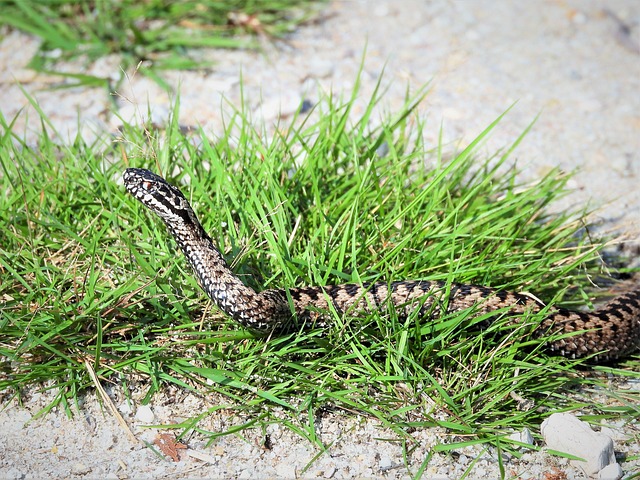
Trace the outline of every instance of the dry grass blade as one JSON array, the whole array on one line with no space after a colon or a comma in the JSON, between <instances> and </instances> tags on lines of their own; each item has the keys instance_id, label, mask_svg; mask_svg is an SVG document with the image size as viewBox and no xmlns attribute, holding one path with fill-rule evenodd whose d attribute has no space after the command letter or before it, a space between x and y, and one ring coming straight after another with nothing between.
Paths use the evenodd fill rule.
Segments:
<instances>
[{"instance_id":1,"label":"dry grass blade","mask_svg":"<svg viewBox=\"0 0 640 480\"><path fill-rule=\"evenodd\" d=\"M123 417L122 417L102 386L101 383L96 374L90 359L84 358L83 362L95 388L106 407L116 419L131 441L135 443L139 441L127 424Z\"/></svg>"}]
</instances>

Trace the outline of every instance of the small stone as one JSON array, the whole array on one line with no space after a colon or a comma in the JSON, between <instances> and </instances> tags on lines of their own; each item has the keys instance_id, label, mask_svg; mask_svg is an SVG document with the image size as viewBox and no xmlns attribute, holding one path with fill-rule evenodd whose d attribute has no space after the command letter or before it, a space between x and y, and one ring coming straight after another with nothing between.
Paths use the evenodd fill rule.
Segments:
<instances>
[{"instance_id":1,"label":"small stone","mask_svg":"<svg viewBox=\"0 0 640 480\"><path fill-rule=\"evenodd\" d=\"M155 416L151 408L147 405L143 405L138 408L135 417L136 420L142 423L153 423Z\"/></svg>"},{"instance_id":2,"label":"small stone","mask_svg":"<svg viewBox=\"0 0 640 480\"><path fill-rule=\"evenodd\" d=\"M304 99L301 104L299 109L299 113L304 114L304 113L308 113L313 107L314 106L313 102L307 99Z\"/></svg>"},{"instance_id":3,"label":"small stone","mask_svg":"<svg viewBox=\"0 0 640 480\"><path fill-rule=\"evenodd\" d=\"M613 441L608 436L593 431L589 425L570 414L564 413L555 413L548 418L541 424L541 432L547 445L551 449L570 454L584 459L584 461L572 460L571 464L584 470L588 476L594 476L608 465L616 463L613 447Z\"/></svg>"},{"instance_id":4,"label":"small stone","mask_svg":"<svg viewBox=\"0 0 640 480\"><path fill-rule=\"evenodd\" d=\"M534 445L534 440L529 429L525 427L522 431L518 432L514 432L508 436L508 438L517 442L524 443L530 445Z\"/></svg>"},{"instance_id":5,"label":"small stone","mask_svg":"<svg viewBox=\"0 0 640 480\"><path fill-rule=\"evenodd\" d=\"M332 478L336 471L336 468L333 466L329 466L322 474L322 476L325 478Z\"/></svg>"},{"instance_id":6,"label":"small stone","mask_svg":"<svg viewBox=\"0 0 640 480\"><path fill-rule=\"evenodd\" d=\"M608 465L601 470L598 474L598 480L619 480L623 475L622 469L618 463L614 463Z\"/></svg>"},{"instance_id":7,"label":"small stone","mask_svg":"<svg viewBox=\"0 0 640 480\"><path fill-rule=\"evenodd\" d=\"M243 470L241 470L237 476L238 479L248 479L253 478L253 473L246 469Z\"/></svg>"},{"instance_id":8,"label":"small stone","mask_svg":"<svg viewBox=\"0 0 640 480\"><path fill-rule=\"evenodd\" d=\"M213 448L213 455L220 456L224 456L225 454L225 448L222 446L218 445Z\"/></svg>"},{"instance_id":9,"label":"small stone","mask_svg":"<svg viewBox=\"0 0 640 480\"><path fill-rule=\"evenodd\" d=\"M106 429L101 429L96 436L96 443L100 448L101 450L105 451L111 448L117 441L117 437L110 431Z\"/></svg>"},{"instance_id":10,"label":"small stone","mask_svg":"<svg viewBox=\"0 0 640 480\"><path fill-rule=\"evenodd\" d=\"M90 472L91 468L82 463L77 463L73 465L71 469L71 473L75 475L84 475Z\"/></svg>"},{"instance_id":11,"label":"small stone","mask_svg":"<svg viewBox=\"0 0 640 480\"><path fill-rule=\"evenodd\" d=\"M391 458L385 456L380 458L379 467L382 471L387 470L391 468L392 464Z\"/></svg>"},{"instance_id":12,"label":"small stone","mask_svg":"<svg viewBox=\"0 0 640 480\"><path fill-rule=\"evenodd\" d=\"M133 413L133 409L130 403L131 402L124 401L117 407L119 412L123 415L130 415Z\"/></svg>"}]
</instances>

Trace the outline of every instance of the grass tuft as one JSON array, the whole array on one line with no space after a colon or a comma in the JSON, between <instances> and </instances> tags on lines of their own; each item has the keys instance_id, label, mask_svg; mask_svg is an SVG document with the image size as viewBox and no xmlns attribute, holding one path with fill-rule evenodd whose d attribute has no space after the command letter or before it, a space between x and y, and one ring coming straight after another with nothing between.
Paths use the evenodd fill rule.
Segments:
<instances>
[{"instance_id":1,"label":"grass tuft","mask_svg":"<svg viewBox=\"0 0 640 480\"><path fill-rule=\"evenodd\" d=\"M2 0L0 4L0 23L36 36L42 40L41 46L30 62L30 67L43 72L59 74L70 81L64 87L109 85L109 79L76 72L59 71L59 61L82 58L89 62L111 54L119 54L124 71L144 61L147 68L141 70L167 88L159 73L167 69L187 69L201 67L206 63L194 51L199 48L257 48L256 36L280 38L311 18L317 9L318 0L239 0L222 2L214 0L184 0L176 3L159 0L99 0L95 1L47 0Z\"/></svg>"},{"instance_id":2,"label":"grass tuft","mask_svg":"<svg viewBox=\"0 0 640 480\"><path fill-rule=\"evenodd\" d=\"M513 325L505 316L481 333L472 311L447 315L435 321L373 314L366 318L335 317L333 329L311 330L269 339L257 338L212 309L162 225L123 190L120 176L126 166L147 167L162 174L186 192L205 227L240 275L257 288L406 279L438 279L532 292L553 305L577 306L594 293L583 289L604 274L598 244L591 243L580 212L547 214L547 206L565 192L567 176L554 171L532 184L521 184L515 169L508 167L510 147L488 159L478 159L477 146L494 130L501 117L464 148L446 158L440 146L430 148L423 143L425 125L415 111L422 92L394 116L384 116L377 127L370 127L380 89L358 118L352 110L357 94L345 101L327 95L309 117L294 119L268 138L252 127L242 110L230 114L226 131L216 138L181 133L176 114L165 130L145 130L125 125L120 142L103 141L62 147L53 143L45 130L35 148L11 133L11 121L2 117L0 221L0 354L3 358L0 390L17 395L27 387L56 389L55 405L69 406L92 382L84 362L88 359L100 380L119 383L134 373L148 378L146 402L169 383L205 394L216 392L229 400L219 407L238 412L226 431L210 432L200 425L210 410L173 427L215 437L277 422L319 445L313 419L327 408L372 415L406 442L410 459L412 430L439 425L451 433L451 441L434 449L445 452L473 443L489 443L517 456L517 446L505 437L512 430L536 425L550 412L587 408L595 420L638 419L639 392L612 388L604 374L639 379L639 357L583 374L584 362L545 356L542 342L528 336L541 315L532 315ZM587 403L571 393L575 387L600 388L606 385L607 403ZM520 411L517 395L533 402L536 408Z\"/></svg>"}]
</instances>

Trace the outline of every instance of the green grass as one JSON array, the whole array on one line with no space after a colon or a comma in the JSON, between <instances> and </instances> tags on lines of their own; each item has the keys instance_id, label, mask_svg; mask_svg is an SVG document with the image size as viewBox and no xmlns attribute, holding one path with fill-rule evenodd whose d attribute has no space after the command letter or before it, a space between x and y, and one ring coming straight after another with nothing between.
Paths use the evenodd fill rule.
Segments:
<instances>
[{"instance_id":1,"label":"green grass","mask_svg":"<svg viewBox=\"0 0 640 480\"><path fill-rule=\"evenodd\" d=\"M255 48L259 45L255 40L256 34L279 39L313 16L319 2L311 0L189 0L174 2L162 0L99 0L95 1L45 0L0 0L0 25L6 25L37 36L42 40L41 46L29 65L36 70L61 74L71 80L67 86L108 86L109 80L77 72L62 71L58 67L59 61L81 57L89 62L110 54L119 54L123 70L144 62L143 73L153 78L168 89L161 77L161 71L167 69L185 69L205 66L197 53L197 48Z\"/></svg>"},{"instance_id":2,"label":"green grass","mask_svg":"<svg viewBox=\"0 0 640 480\"><path fill-rule=\"evenodd\" d=\"M453 313L435 321L373 314L366 318L335 317L335 326L327 330L311 330L269 339L255 337L217 312L200 289L162 224L123 190L120 176L127 166L151 168L182 187L210 234L238 273L257 288L405 279L439 279L533 292L551 304L583 306L594 290L584 291L606 271L598 255L601 245L591 242L580 211L549 215L546 207L564 193L567 176L552 172L534 184L521 184L508 156L518 142L487 160L478 158L477 149L501 118L465 147L445 155L441 146L430 149L422 141L426 127L414 110L422 96L409 101L400 112L383 118L379 127L370 128L379 90L358 119L352 110L359 88L349 100L325 96L308 117L294 119L267 138L240 110L228 114L227 130L216 138L181 134L176 114L164 130L142 130L126 125L117 143L108 136L88 146L79 138L72 146L56 146L45 132L34 147L12 134L10 119L2 119L0 222L0 355L5 358L0 379L0 390L17 394L27 387L54 389L57 403L67 409L91 383L84 360L88 358L102 381L124 384L135 373L148 379L145 403L169 383L205 394L216 392L229 401L214 408L235 410L238 423L221 432L206 431L199 423L211 410L173 427L185 433L194 429L211 438L279 422L322 448L314 427L314 416L328 408L375 417L405 442L410 464L414 430L439 425L451 433L451 441L434 447L443 453L471 443L487 443L519 455L505 437L513 429L536 426L552 411L584 409L595 420L639 419L638 392L613 388L601 372L640 379L640 357L632 357L614 366L584 370L584 362L546 356L542 343L528 336L541 316L534 315L514 323L503 317L481 333L472 312ZM575 387L604 387L612 403L587 403L570 394ZM511 392L534 402L536 408L520 411ZM415 476L427 466L408 464Z\"/></svg>"}]
</instances>

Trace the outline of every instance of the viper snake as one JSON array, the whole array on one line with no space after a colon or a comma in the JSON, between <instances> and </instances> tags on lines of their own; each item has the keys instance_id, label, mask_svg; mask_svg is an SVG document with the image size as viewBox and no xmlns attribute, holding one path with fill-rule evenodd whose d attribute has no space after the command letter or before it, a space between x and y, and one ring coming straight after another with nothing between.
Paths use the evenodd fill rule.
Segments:
<instances>
[{"instance_id":1,"label":"viper snake","mask_svg":"<svg viewBox=\"0 0 640 480\"><path fill-rule=\"evenodd\" d=\"M145 169L127 168L123 176L125 187L133 196L163 220L194 271L199 284L220 310L245 327L257 331L275 333L302 326L328 327L332 317L328 312L332 309L355 316L376 311L386 312L391 305L399 316L406 316L419 309L418 313L432 318L440 314L459 311L473 307L476 315L505 311L514 316L541 311L545 306L538 300L528 295L498 290L489 287L423 280L386 282L265 290L259 293L243 283L231 270L210 237L203 228L186 198L178 188L168 183L161 177ZM640 348L640 289L617 297L598 310L590 313L563 309L550 309L533 334L539 336L549 333L558 334L574 334L547 343L550 353L576 358L595 354L596 361L611 361L629 354Z\"/></svg>"}]
</instances>

